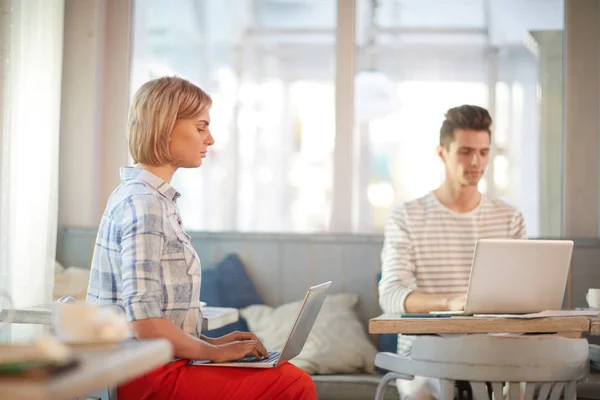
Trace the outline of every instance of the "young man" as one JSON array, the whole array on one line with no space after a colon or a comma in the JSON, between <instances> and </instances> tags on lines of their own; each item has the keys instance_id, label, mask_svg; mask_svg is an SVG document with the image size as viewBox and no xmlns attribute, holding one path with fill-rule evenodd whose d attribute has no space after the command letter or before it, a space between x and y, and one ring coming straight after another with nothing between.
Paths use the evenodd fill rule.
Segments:
<instances>
[{"instance_id":1,"label":"young man","mask_svg":"<svg viewBox=\"0 0 600 400\"><path fill-rule=\"evenodd\" d=\"M491 118L487 110L478 106L464 105L448 110L441 128L438 154L445 166L445 180L440 187L420 198L397 205L389 215L385 230L385 238L382 254L382 278L379 284L379 301L383 312L421 313L442 310L459 311L464 309L474 247L477 240L484 238L505 238L524 239L526 235L523 216L517 209L500 200L491 198L478 192L478 184L489 161L491 138ZM439 398L439 380L417 377L412 381L398 380L398 387L402 399L422 399ZM409 356L413 337L398 335L398 353Z\"/></svg>"}]
</instances>

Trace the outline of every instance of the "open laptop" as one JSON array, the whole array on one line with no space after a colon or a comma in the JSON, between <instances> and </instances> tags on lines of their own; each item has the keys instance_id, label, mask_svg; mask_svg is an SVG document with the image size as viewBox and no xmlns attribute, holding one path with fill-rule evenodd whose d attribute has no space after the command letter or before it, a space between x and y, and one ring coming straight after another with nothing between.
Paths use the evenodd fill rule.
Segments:
<instances>
[{"instance_id":1,"label":"open laptop","mask_svg":"<svg viewBox=\"0 0 600 400\"><path fill-rule=\"evenodd\" d=\"M570 267L573 247L573 240L524 240L502 239L480 239L475 246L464 312L435 311L431 314L471 315L476 314L520 314L535 313L547 310L561 310Z\"/></svg>"},{"instance_id":2,"label":"open laptop","mask_svg":"<svg viewBox=\"0 0 600 400\"><path fill-rule=\"evenodd\" d=\"M330 281L309 288L301 305L295 320L291 328L286 341L281 351L269 351L269 358L261 359L257 359L253 356L248 356L240 360L221 363L217 363L206 360L193 360L187 365L208 366L218 366L252 368L271 368L276 367L300 354L315 322L332 282Z\"/></svg>"}]
</instances>

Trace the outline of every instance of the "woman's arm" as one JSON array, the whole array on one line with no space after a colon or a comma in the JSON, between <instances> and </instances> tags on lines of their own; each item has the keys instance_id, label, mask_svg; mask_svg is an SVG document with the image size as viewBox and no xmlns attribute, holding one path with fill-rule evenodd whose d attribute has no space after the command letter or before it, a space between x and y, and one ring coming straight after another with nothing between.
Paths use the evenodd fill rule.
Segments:
<instances>
[{"instance_id":1,"label":"woman's arm","mask_svg":"<svg viewBox=\"0 0 600 400\"><path fill-rule=\"evenodd\" d=\"M216 362L221 362L238 360L248 355L253 355L257 358L268 357L268 354L260 342L256 340L250 340L234 341L220 345L212 344L188 334L173 324L170 320L163 318L148 318L150 319L137 320L132 322L133 329L137 337L141 339L162 338L169 340L174 348L174 356L182 358L200 360L208 360Z\"/></svg>"},{"instance_id":2,"label":"woman's arm","mask_svg":"<svg viewBox=\"0 0 600 400\"><path fill-rule=\"evenodd\" d=\"M137 338L164 338L170 341L174 349L174 355L181 358L210 360L218 362L240 359L253 353L257 358L266 355L261 346L254 340L239 341L223 344L212 344L188 334L163 316L164 299L163 295L165 283L161 273L161 264L164 235L162 230L163 212L160 200L151 195L139 195L130 197L124 204L124 210L121 220L121 277L123 284L123 305Z\"/></svg>"},{"instance_id":3,"label":"woman's arm","mask_svg":"<svg viewBox=\"0 0 600 400\"><path fill-rule=\"evenodd\" d=\"M169 340L174 348L174 355L177 357L191 359L214 360L216 357L217 347L211 344L186 333L181 329L173 324L170 320L163 318L151 318L147 319L132 321L131 324L136 336L141 339L162 338Z\"/></svg>"}]
</instances>

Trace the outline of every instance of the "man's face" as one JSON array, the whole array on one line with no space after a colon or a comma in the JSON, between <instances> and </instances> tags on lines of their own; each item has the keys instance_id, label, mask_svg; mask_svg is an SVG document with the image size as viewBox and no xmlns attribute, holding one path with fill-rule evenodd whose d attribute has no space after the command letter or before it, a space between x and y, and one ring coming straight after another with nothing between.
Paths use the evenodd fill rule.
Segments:
<instances>
[{"instance_id":1,"label":"man's face","mask_svg":"<svg viewBox=\"0 0 600 400\"><path fill-rule=\"evenodd\" d=\"M452 182L458 183L462 186L477 186L480 180L483 176L489 160L490 142L490 134L484 130L480 131L465 129L454 129L454 139L447 148L441 145L438 149L438 153L445 165L446 171L446 179Z\"/></svg>"}]
</instances>

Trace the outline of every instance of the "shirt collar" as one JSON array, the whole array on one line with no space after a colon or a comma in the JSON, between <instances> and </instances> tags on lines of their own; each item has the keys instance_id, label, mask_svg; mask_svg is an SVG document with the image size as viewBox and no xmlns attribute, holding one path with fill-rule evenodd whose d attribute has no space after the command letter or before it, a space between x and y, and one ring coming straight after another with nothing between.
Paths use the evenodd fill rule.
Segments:
<instances>
[{"instance_id":1,"label":"shirt collar","mask_svg":"<svg viewBox=\"0 0 600 400\"><path fill-rule=\"evenodd\" d=\"M180 197L180 193L169 184L150 172L134 167L122 167L120 170L120 176L122 181L137 179L144 181L168 199L174 201Z\"/></svg>"}]
</instances>

